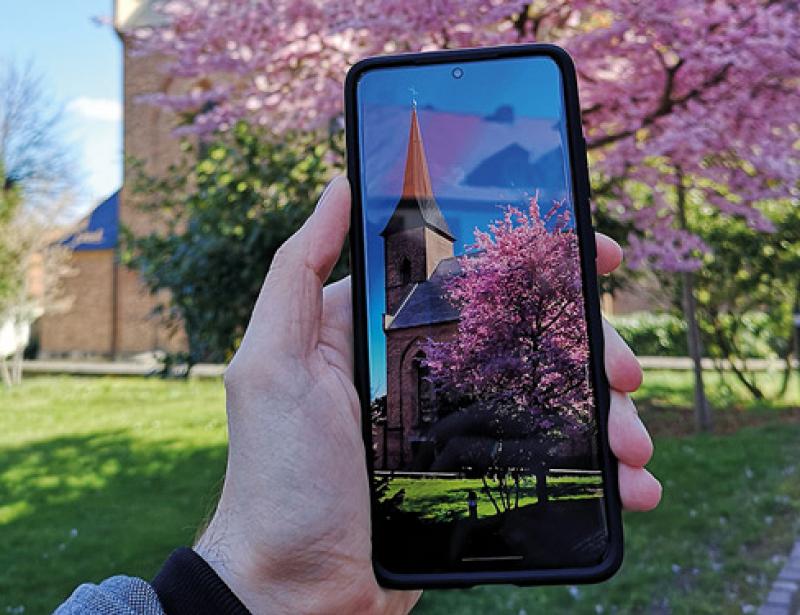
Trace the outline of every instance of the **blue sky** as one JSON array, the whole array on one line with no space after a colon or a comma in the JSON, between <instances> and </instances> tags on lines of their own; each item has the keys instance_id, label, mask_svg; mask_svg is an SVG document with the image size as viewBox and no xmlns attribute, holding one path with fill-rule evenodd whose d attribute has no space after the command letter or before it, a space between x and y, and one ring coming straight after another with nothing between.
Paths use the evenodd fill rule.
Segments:
<instances>
[{"instance_id":1,"label":"blue sky","mask_svg":"<svg viewBox=\"0 0 800 615\"><path fill-rule=\"evenodd\" d=\"M122 125L121 121L122 73L121 43L111 26L99 26L92 22L92 17L111 16L113 8L111 0L27 0L4 2L0 22L0 59L24 64L30 61L42 76L46 90L52 95L54 103L63 107L66 133L75 153L77 170L82 190L76 212L83 215L96 201L120 187L122 172Z\"/></svg>"},{"instance_id":2,"label":"blue sky","mask_svg":"<svg viewBox=\"0 0 800 615\"><path fill-rule=\"evenodd\" d=\"M379 236L398 202L406 152L412 103L416 103L434 194L455 238L455 254L462 254L473 241L475 227L486 229L490 221L499 218L505 205L525 206L533 194L538 193L540 206L546 211L554 200L566 199L567 207L571 206L561 79L558 67L548 58L525 58L491 62L475 62L458 65L465 71L461 79L452 79L453 64L385 70L364 74L358 85L364 219L366 234L371 395L376 397L385 393L386 379L385 338L382 328L384 305L383 239Z\"/></svg>"}]
</instances>

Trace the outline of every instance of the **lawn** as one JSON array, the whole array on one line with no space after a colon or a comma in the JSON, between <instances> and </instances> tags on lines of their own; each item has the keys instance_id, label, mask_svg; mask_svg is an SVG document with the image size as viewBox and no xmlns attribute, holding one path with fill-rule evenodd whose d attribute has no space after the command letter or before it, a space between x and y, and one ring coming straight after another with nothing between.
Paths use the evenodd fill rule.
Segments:
<instances>
[{"instance_id":1,"label":"lawn","mask_svg":"<svg viewBox=\"0 0 800 615\"><path fill-rule=\"evenodd\" d=\"M450 520L468 517L467 499L471 491L477 496L477 517L493 516L497 513L495 507L483 490L484 486L480 479L422 479L394 478L390 482L384 498L391 499L401 490L406 494L400 510L417 513L421 519L440 520ZM579 477L569 476L548 477L547 484L554 493L550 496L553 500L597 497L603 494L600 488L602 481L600 477L588 476ZM520 480L519 499L514 502L519 507L535 504L538 500L536 494L536 481L534 477L525 477ZM488 484L495 501L499 501L499 490L496 483L490 480ZM511 496L514 500L515 489L511 486Z\"/></svg>"},{"instance_id":2,"label":"lawn","mask_svg":"<svg viewBox=\"0 0 800 615\"><path fill-rule=\"evenodd\" d=\"M163 381L154 379L41 377L29 379L20 389L0 392L0 612L48 613L80 582L122 573L150 577L175 545L189 544L211 508L221 480L225 455L224 395L220 381ZM426 592L417 613L652 613L741 613L741 604L760 604L795 535L800 535L800 386L794 381L787 401L755 404L744 401L740 390L724 391L710 375L712 399L719 408L716 421L723 435L691 436L691 377L685 373L649 372L638 400L649 423L655 427L657 451L651 467L665 482L665 502L654 514L626 514L626 560L620 575L600 586L521 589L510 587L477 588L469 591Z\"/></svg>"}]
</instances>

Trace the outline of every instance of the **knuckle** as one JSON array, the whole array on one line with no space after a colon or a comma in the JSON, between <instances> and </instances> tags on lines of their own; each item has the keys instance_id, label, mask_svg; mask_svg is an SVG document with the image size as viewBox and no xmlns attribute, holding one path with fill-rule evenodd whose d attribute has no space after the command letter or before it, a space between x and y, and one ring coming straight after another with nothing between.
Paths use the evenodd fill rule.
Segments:
<instances>
[{"instance_id":1,"label":"knuckle","mask_svg":"<svg viewBox=\"0 0 800 615\"><path fill-rule=\"evenodd\" d=\"M270 270L279 270L287 268L297 260L297 240L296 236L292 236L283 243L279 247L275 252L271 261Z\"/></svg>"},{"instance_id":2,"label":"knuckle","mask_svg":"<svg viewBox=\"0 0 800 615\"><path fill-rule=\"evenodd\" d=\"M242 369L241 362L238 358L240 356L238 352L225 369L223 375L223 383L226 390L230 391L238 387L242 379L241 376Z\"/></svg>"}]
</instances>

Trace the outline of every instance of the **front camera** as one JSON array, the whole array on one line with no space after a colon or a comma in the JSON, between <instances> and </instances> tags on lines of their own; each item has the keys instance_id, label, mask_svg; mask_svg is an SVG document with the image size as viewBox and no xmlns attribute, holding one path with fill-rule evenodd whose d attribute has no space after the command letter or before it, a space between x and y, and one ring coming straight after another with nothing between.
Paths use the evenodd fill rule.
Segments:
<instances>
[{"instance_id":1,"label":"front camera","mask_svg":"<svg viewBox=\"0 0 800 615\"><path fill-rule=\"evenodd\" d=\"M452 70L452 74L453 78L457 79L461 79L463 77L464 73L463 69L459 67L457 67Z\"/></svg>"}]
</instances>

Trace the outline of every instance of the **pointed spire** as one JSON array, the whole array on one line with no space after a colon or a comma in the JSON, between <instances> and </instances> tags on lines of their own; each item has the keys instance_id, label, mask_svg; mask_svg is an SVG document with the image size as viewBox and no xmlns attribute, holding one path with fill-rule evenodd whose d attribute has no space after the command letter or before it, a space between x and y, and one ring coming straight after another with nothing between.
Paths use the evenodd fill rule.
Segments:
<instances>
[{"instance_id":1,"label":"pointed spire","mask_svg":"<svg viewBox=\"0 0 800 615\"><path fill-rule=\"evenodd\" d=\"M432 187L418 120L416 105L414 105L412 112L402 193L402 198L433 198Z\"/></svg>"},{"instance_id":2,"label":"pointed spire","mask_svg":"<svg viewBox=\"0 0 800 615\"><path fill-rule=\"evenodd\" d=\"M381 235L386 236L406 229L424 226L432 229L452 241L454 238L440 209L434 198L431 181L417 114L416 105L412 105L411 119L401 198Z\"/></svg>"}]
</instances>

